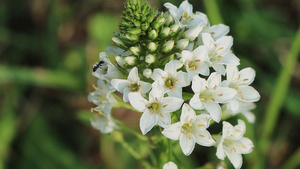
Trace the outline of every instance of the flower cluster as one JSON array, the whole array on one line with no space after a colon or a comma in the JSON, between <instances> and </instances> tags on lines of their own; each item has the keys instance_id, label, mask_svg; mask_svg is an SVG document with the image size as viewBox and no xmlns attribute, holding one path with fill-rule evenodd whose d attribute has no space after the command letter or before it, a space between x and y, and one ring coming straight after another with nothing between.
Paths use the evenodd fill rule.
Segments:
<instances>
[{"instance_id":1,"label":"flower cluster","mask_svg":"<svg viewBox=\"0 0 300 169\"><path fill-rule=\"evenodd\" d=\"M193 7L187 0L183 1L178 8L170 3L165 3L166 12L159 12L147 3L139 0L129 0L122 15L123 22L119 26L120 32L115 32L112 40L115 46L106 47L106 52L100 53L99 63L94 64L93 75L98 78L98 84L95 91L89 94L88 99L97 106L92 110L97 112L97 118L92 121L93 127L104 133L108 133L118 128L111 115L111 110L113 106L120 104L112 93L116 91L123 94L123 103L129 103L133 108L142 113L140 120L140 128L143 135L147 134L157 125L163 128L162 134L169 139L178 140L183 153L187 156L191 154L196 144L208 147L217 146L217 157L223 161L226 155L236 168L241 168L242 162L241 154L251 153L253 146L252 141L242 136L246 129L243 121L239 120L237 126L233 126L224 120L222 135L213 135L207 130L212 120L219 123L225 113L233 115L241 112L252 124L255 120L255 116L249 111L255 108L254 102L260 100L260 95L253 87L249 86L255 78L255 71L251 68L246 68L239 71L237 66L240 65L240 61L232 51L233 38L227 35L229 27L222 24L211 26L206 15L200 12L193 12ZM108 55L113 55L116 65L112 64ZM176 164L166 164L170 166Z\"/></svg>"}]
</instances>

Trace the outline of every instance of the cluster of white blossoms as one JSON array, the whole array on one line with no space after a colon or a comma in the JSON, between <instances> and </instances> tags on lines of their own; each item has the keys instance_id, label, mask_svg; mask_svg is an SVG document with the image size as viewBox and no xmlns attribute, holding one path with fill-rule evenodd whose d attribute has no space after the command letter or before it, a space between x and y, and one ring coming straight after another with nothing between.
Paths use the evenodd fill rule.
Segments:
<instances>
[{"instance_id":1,"label":"cluster of white blossoms","mask_svg":"<svg viewBox=\"0 0 300 169\"><path fill-rule=\"evenodd\" d=\"M254 123L255 117L251 110L255 108L254 102L260 100L260 95L253 87L249 86L255 78L255 71L251 68L246 68L239 71L237 66L240 65L240 61L232 51L233 38L227 35L229 27L222 24L210 26L207 16L200 12L193 12L193 6L186 0L182 2L179 8L170 3L163 5L169 10L164 13L160 12L154 13L149 7L138 0L130 0L125 9L131 15L123 16L124 23L120 26L121 33L115 33L113 40L115 46L106 48L106 52L100 53L100 61L93 66L93 75L98 78L98 85L93 92L89 94L88 100L96 105L92 110L97 113L97 118L91 121L93 127L104 133L109 133L118 128L111 115L112 107L119 104L114 93L116 91L123 94L123 103L128 103L139 112L143 112L140 119L140 130L144 136L157 125L163 128L162 134L169 139L178 140L183 153L187 156L192 153L196 144L207 147L217 146L217 157L222 160L227 156L236 169L242 167L242 154L250 153L254 147L252 141L243 136L246 130L243 120L238 120L238 125L234 126L223 120L223 129L221 134L212 136L208 130L211 120L219 123L226 114L235 115L239 113L245 115L249 122ZM137 3L141 3L141 11L132 6ZM113 55L116 64L111 63L108 54ZM167 163L164 168L170 168L175 163ZM151 11L146 14L147 18L143 17L142 11Z\"/></svg>"}]
</instances>

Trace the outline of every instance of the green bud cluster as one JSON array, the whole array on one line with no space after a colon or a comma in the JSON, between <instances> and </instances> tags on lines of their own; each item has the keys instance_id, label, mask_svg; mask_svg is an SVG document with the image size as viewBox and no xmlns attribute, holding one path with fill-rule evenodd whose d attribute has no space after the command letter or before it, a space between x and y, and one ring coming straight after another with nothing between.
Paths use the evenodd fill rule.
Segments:
<instances>
[{"instance_id":1,"label":"green bud cluster","mask_svg":"<svg viewBox=\"0 0 300 169\"><path fill-rule=\"evenodd\" d=\"M116 46L125 50L126 51L130 51L131 55L126 57L124 61L130 61L130 63L125 63L123 67L127 69L137 66L141 72L142 71L147 68L147 69L162 68L163 70L165 64L169 61L173 59L176 52L181 52L187 45L189 41L185 40L183 35L184 29L180 29L179 25L175 22L173 18L170 14L166 14L162 12L158 12L156 8L152 8L149 3L141 0L129 0L125 5L124 10L122 14L122 21L119 26L120 33L115 33L115 37L112 38L112 40ZM135 57L136 59L131 58Z\"/></svg>"}]
</instances>

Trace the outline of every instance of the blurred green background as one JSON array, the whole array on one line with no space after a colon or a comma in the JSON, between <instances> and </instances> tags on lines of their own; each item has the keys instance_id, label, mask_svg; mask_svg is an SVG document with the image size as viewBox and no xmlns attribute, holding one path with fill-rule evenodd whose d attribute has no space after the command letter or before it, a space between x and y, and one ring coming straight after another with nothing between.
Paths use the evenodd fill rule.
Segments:
<instances>
[{"instance_id":1,"label":"blurred green background","mask_svg":"<svg viewBox=\"0 0 300 169\"><path fill-rule=\"evenodd\" d=\"M138 161L129 155L122 145L112 142L110 135L102 135L90 126L89 121L91 115L88 111L93 105L87 101L87 94L93 91L92 84L96 84L97 79L91 75L93 65L98 59L98 53L104 51L106 46L112 44L111 38L119 23L124 1L117 0L3 0L0 3L0 158L0 169L115 169L142 168ZM261 99L258 103L255 111L257 122L253 125L247 124L247 136L254 140L255 150L251 154L245 155L243 168L283 168L287 169L300 167L300 70L299 54L300 42L300 33L296 36L300 21L300 0L294 0L189 0L195 10L207 13L212 25L222 22L230 27L230 33L234 38L233 50L241 60L241 68L252 66L256 71L257 76L253 86L261 93ZM114 116L124 121L126 125L138 131L138 121L140 114L121 108L114 110ZM196 166L204 166L208 157L201 153L202 149L196 146L195 152L187 159ZM148 2L162 10L166 0L155 0ZM179 0L168 1L178 6L182 1ZM210 156L214 156L216 149L210 148ZM245 117L239 116L244 121ZM232 123L236 124L235 118Z\"/></svg>"}]
</instances>

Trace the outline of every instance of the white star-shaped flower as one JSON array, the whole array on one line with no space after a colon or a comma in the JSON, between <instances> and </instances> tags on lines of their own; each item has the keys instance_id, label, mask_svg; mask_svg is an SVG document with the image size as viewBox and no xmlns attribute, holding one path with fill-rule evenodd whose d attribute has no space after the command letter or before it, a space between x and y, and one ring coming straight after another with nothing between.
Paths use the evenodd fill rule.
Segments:
<instances>
[{"instance_id":1,"label":"white star-shaped flower","mask_svg":"<svg viewBox=\"0 0 300 169\"><path fill-rule=\"evenodd\" d=\"M229 123L225 121L224 120L223 125L222 136L216 136L215 138L217 142L217 152L216 154L219 159L223 160L226 156L228 157L230 161L236 169L240 169L242 165L242 155L240 154L247 154L253 151L254 146L251 140L243 136L246 130L246 127L244 121L240 120L238 120L238 125L234 126L233 126Z\"/></svg>"},{"instance_id":2,"label":"white star-shaped flower","mask_svg":"<svg viewBox=\"0 0 300 169\"><path fill-rule=\"evenodd\" d=\"M207 76L209 75L209 68L205 63L208 59L207 55L208 53L207 48L204 46L199 46L192 52L185 50L182 51L181 59L184 64L190 80L192 80L195 75L199 75L199 74Z\"/></svg>"},{"instance_id":3,"label":"white star-shaped flower","mask_svg":"<svg viewBox=\"0 0 300 169\"><path fill-rule=\"evenodd\" d=\"M165 130L161 133L164 135L168 138L174 140L179 140L180 145L183 152L186 156L190 155L195 147L195 143L206 147L213 146L215 143L210 134L206 129L209 127L209 123L211 119L211 116L207 114L201 114L196 116L195 112L188 104L184 103L180 119L180 122L175 123L171 125L164 129Z\"/></svg>"},{"instance_id":4,"label":"white star-shaped flower","mask_svg":"<svg viewBox=\"0 0 300 169\"><path fill-rule=\"evenodd\" d=\"M140 81L140 79L138 75L138 71L137 67L134 67L129 73L127 80L123 79L112 79L111 82L112 86L116 88L119 92L123 93L123 100L124 102L128 102L129 101L128 96L129 93L132 92L138 92L142 94L142 95L147 93L151 88L151 84L146 82Z\"/></svg>"},{"instance_id":5,"label":"white star-shaped flower","mask_svg":"<svg viewBox=\"0 0 300 169\"><path fill-rule=\"evenodd\" d=\"M130 104L137 110L143 113L140 120L140 128L142 132L143 136L144 135L153 128L153 126L157 124L162 127L164 128L169 125L170 125L171 121L170 112L174 112L180 108L183 102L183 99L175 97L168 97L164 98L164 93L160 90L156 84L157 83L154 83L151 91L149 94L149 101L142 97L140 93L135 92L129 93L128 97L129 97Z\"/></svg>"},{"instance_id":6,"label":"white star-shaped flower","mask_svg":"<svg viewBox=\"0 0 300 169\"><path fill-rule=\"evenodd\" d=\"M101 52L99 55L99 63L96 63L93 68L93 72L92 74L96 77L100 79L107 80L109 83L112 79L116 79L124 77L123 76L121 72L111 63L106 53L107 52Z\"/></svg>"},{"instance_id":7,"label":"white star-shaped flower","mask_svg":"<svg viewBox=\"0 0 300 169\"><path fill-rule=\"evenodd\" d=\"M182 28L187 28L187 30L184 34L186 38L190 39L192 41L196 38L205 26L208 25L208 19L206 15L200 12L193 13L193 6L186 0L184 1L183 1L179 7L179 8L170 3L165 3L164 6L168 9L170 13L173 17L176 23Z\"/></svg>"},{"instance_id":8,"label":"white star-shaped flower","mask_svg":"<svg viewBox=\"0 0 300 169\"><path fill-rule=\"evenodd\" d=\"M88 101L93 103L98 106L94 108L94 110L99 111L100 111L107 114L111 112L112 106L117 105L118 103L114 96L112 94L116 89L112 87L109 83L106 84L103 80L99 79L97 85L97 87L95 87L95 91L88 94Z\"/></svg>"},{"instance_id":9,"label":"white star-shaped flower","mask_svg":"<svg viewBox=\"0 0 300 169\"><path fill-rule=\"evenodd\" d=\"M227 34L228 34L229 30L229 26L227 26L223 24L217 24L219 25L208 26L204 27L200 34L199 35L197 41L198 46L203 45L202 33L207 33L211 34L212 37L215 41L224 36Z\"/></svg>"},{"instance_id":10,"label":"white star-shaped flower","mask_svg":"<svg viewBox=\"0 0 300 169\"><path fill-rule=\"evenodd\" d=\"M233 38L230 36L224 36L215 41L209 33L203 33L202 36L204 46L206 46L209 52L208 53L209 62L205 62L210 66L213 67L214 70L222 74L223 75L225 75L226 71L224 67L224 65L239 65L240 63L238 58L234 55L230 49L233 44Z\"/></svg>"},{"instance_id":11,"label":"white star-shaped flower","mask_svg":"<svg viewBox=\"0 0 300 169\"><path fill-rule=\"evenodd\" d=\"M194 95L191 99L189 103L194 109L200 110L205 108L210 115L211 115L213 120L217 122L219 122L221 118L222 114L221 108L219 104L217 103L226 103L232 100L236 97L237 92L233 89L225 87L221 87L221 77L220 73L216 72L213 72L209 77L207 81L205 79L201 78L198 76L194 76L192 83L192 89L195 94Z\"/></svg>"},{"instance_id":12,"label":"white star-shaped flower","mask_svg":"<svg viewBox=\"0 0 300 169\"><path fill-rule=\"evenodd\" d=\"M233 106L231 106L230 102L223 105L222 108L224 110L223 113L227 113L233 115L235 115L239 113L245 116L248 121L248 122L253 123L254 123L256 119L255 115L251 110L255 109L256 107L255 103L249 102L238 101L239 106L239 110L237 111L235 110L234 112L232 109Z\"/></svg>"},{"instance_id":13,"label":"white star-shaped flower","mask_svg":"<svg viewBox=\"0 0 300 169\"><path fill-rule=\"evenodd\" d=\"M163 92L168 94L168 95L173 97L177 97L181 98L182 96L182 87L185 87L189 85L190 84L190 80L188 79L188 75L186 72L182 72L182 71L177 72L177 66L178 61L176 60L172 60L165 65L165 67L164 71L160 69L154 69L153 73L151 77L154 81L158 81L158 84L163 87Z\"/></svg>"},{"instance_id":14,"label":"white star-shaped flower","mask_svg":"<svg viewBox=\"0 0 300 169\"><path fill-rule=\"evenodd\" d=\"M237 67L232 65L228 65L226 71L227 69L227 81L224 82L224 85L237 91L237 95L236 99L235 99L230 102L231 110L234 112L238 112L240 109L240 101L245 102L255 102L259 100L260 99L260 95L259 94L253 87L249 86L254 80L255 76L255 72L256 71L251 68L245 68L240 71L239 72Z\"/></svg>"}]
</instances>

